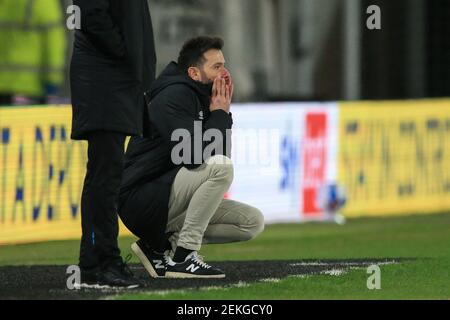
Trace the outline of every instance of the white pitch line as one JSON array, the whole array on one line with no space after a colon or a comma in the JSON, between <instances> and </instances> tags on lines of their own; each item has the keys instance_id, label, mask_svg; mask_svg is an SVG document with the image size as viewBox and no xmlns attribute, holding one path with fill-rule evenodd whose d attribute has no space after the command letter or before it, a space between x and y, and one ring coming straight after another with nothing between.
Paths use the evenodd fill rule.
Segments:
<instances>
[{"instance_id":1,"label":"white pitch line","mask_svg":"<svg viewBox=\"0 0 450 320\"><path fill-rule=\"evenodd\" d=\"M277 283L281 281L281 279L277 278L268 278L264 279L261 279L260 282L275 283Z\"/></svg>"},{"instance_id":2,"label":"white pitch line","mask_svg":"<svg viewBox=\"0 0 450 320\"><path fill-rule=\"evenodd\" d=\"M289 275L289 277L291 277L303 279L309 278L311 275L303 274L299 274L295 275Z\"/></svg>"},{"instance_id":3,"label":"white pitch line","mask_svg":"<svg viewBox=\"0 0 450 320\"><path fill-rule=\"evenodd\" d=\"M379 266L395 264L399 262L392 260L390 261L376 262L365 261L367 262L310 262L292 263L288 265L295 267L298 266L342 266L349 267L349 270L359 269L374 264ZM226 290L232 288L241 288L250 287L249 283L240 280L238 283L224 286L225 287L211 286L201 287L196 290L200 291L203 290L207 291L216 290ZM133 293L147 295L156 295L165 296L172 293L183 294L188 294L187 290L181 290L174 289L170 290L146 291L131 292ZM348 270L334 268L329 270L324 270L318 273L333 276L340 276L347 273ZM305 279L318 274L311 273L313 274L307 274L287 275L290 277ZM275 278L266 278L259 280L260 282L273 283L278 283L283 279ZM105 300L111 300L119 296L118 294L110 296L102 298Z\"/></svg>"},{"instance_id":4,"label":"white pitch line","mask_svg":"<svg viewBox=\"0 0 450 320\"><path fill-rule=\"evenodd\" d=\"M327 270L320 273L323 274L334 276L340 276L348 272L344 271L346 270L338 269L330 269L332 270Z\"/></svg>"},{"instance_id":5,"label":"white pitch line","mask_svg":"<svg viewBox=\"0 0 450 320\"><path fill-rule=\"evenodd\" d=\"M292 263L289 265L295 267L300 266L340 266L357 267L361 267L368 266L372 264L381 266L386 265L395 264L399 262L393 261L385 261L381 262L372 261L374 262L369 261L361 262L337 262L339 261L333 262L308 262Z\"/></svg>"},{"instance_id":6,"label":"white pitch line","mask_svg":"<svg viewBox=\"0 0 450 320\"><path fill-rule=\"evenodd\" d=\"M239 288L248 287L249 285L248 283L243 281L240 281L236 284L234 284L228 287L234 287Z\"/></svg>"}]
</instances>

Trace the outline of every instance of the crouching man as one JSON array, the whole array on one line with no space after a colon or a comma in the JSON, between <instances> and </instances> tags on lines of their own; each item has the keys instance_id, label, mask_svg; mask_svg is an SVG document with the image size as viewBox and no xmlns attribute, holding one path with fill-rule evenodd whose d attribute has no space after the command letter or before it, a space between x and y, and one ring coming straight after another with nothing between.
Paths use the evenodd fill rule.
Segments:
<instances>
[{"instance_id":1,"label":"crouching man","mask_svg":"<svg viewBox=\"0 0 450 320\"><path fill-rule=\"evenodd\" d=\"M132 138L128 146L119 202L119 214L126 227L140 239L131 246L151 277L186 278L224 278L224 272L206 263L198 254L202 244L219 244L251 240L264 230L264 218L259 210L249 205L224 198L233 180L233 165L229 157L232 122L230 107L233 94L233 83L225 64L222 38L200 37L187 41L179 54L178 63L171 62L154 83L149 96L147 136L140 138ZM207 137L209 132L221 134L213 139Z\"/></svg>"}]
</instances>

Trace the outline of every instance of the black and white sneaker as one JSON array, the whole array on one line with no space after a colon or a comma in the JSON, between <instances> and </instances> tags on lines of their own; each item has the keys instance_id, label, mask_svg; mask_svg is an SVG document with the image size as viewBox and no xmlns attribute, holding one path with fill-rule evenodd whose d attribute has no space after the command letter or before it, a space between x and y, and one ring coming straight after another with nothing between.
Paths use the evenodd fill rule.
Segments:
<instances>
[{"instance_id":1,"label":"black and white sneaker","mask_svg":"<svg viewBox=\"0 0 450 320\"><path fill-rule=\"evenodd\" d=\"M213 267L204 262L202 257L197 254L196 250L186 257L185 261L181 263L177 263L173 262L169 257L166 270L166 277L169 278L225 278L225 274L222 270Z\"/></svg>"},{"instance_id":2,"label":"black and white sneaker","mask_svg":"<svg viewBox=\"0 0 450 320\"><path fill-rule=\"evenodd\" d=\"M136 254L139 259L151 277L156 278L161 278L165 277L166 271L166 266L168 262L168 257L164 254L160 254L155 252L144 243L140 239L138 241L132 244L131 247L132 251Z\"/></svg>"}]
</instances>

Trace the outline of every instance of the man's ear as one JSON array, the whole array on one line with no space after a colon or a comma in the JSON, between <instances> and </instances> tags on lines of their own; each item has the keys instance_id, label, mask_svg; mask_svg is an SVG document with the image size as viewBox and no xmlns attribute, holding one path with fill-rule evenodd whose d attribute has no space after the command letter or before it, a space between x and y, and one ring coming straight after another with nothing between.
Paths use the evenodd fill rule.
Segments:
<instances>
[{"instance_id":1,"label":"man's ear","mask_svg":"<svg viewBox=\"0 0 450 320\"><path fill-rule=\"evenodd\" d=\"M188 72L189 77L192 79L196 81L201 81L201 74L199 68L195 67L189 67Z\"/></svg>"}]
</instances>

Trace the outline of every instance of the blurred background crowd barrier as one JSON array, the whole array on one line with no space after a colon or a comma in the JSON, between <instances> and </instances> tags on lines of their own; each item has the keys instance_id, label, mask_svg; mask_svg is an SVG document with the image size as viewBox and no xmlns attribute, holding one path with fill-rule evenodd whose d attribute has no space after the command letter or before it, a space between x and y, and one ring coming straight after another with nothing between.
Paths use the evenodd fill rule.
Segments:
<instances>
[{"instance_id":1,"label":"blurred background crowd barrier","mask_svg":"<svg viewBox=\"0 0 450 320\"><path fill-rule=\"evenodd\" d=\"M317 192L324 183L337 183L346 189L347 203L342 212L347 217L391 215L426 214L450 210L450 4L447 0L225 0L150 0L158 60L158 71L176 57L185 39L201 34L220 35L226 40L225 55L236 84L234 113L233 156L236 162L235 179L228 196L254 205L263 211L267 222L297 222L328 219L317 205ZM72 1L48 0L0 0L0 106L0 177L0 244L73 238L78 238L80 231L80 200L86 162L86 144L72 141L69 136L71 116L68 73L73 33L65 27L66 9ZM366 25L369 5L378 5L381 10L381 30L369 30Z\"/></svg>"},{"instance_id":2,"label":"blurred background crowd barrier","mask_svg":"<svg viewBox=\"0 0 450 320\"><path fill-rule=\"evenodd\" d=\"M221 35L226 41L225 53L227 61L236 83L236 101L315 101L401 99L450 96L450 2L446 0L269 0L149 0L154 27L159 71L171 60L176 59L181 46L186 39L200 34ZM68 62L70 58L73 33L65 28L66 12L71 0L0 0L0 95L12 94L5 89L14 88L15 94L50 95L50 102L68 102L70 95L68 84ZM366 23L370 16L366 10L372 5L379 5L381 16L381 30L367 28ZM13 83L33 81L30 72L41 76L34 77L33 90L25 85L23 91ZM38 81L42 81L40 92L36 89ZM18 99L17 104L24 104L24 99Z\"/></svg>"}]
</instances>

